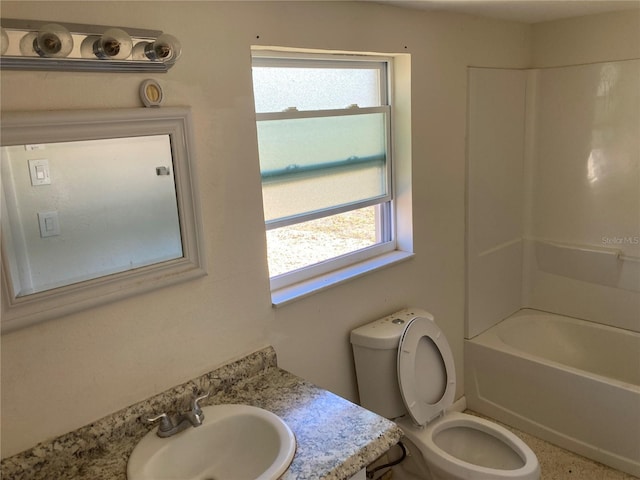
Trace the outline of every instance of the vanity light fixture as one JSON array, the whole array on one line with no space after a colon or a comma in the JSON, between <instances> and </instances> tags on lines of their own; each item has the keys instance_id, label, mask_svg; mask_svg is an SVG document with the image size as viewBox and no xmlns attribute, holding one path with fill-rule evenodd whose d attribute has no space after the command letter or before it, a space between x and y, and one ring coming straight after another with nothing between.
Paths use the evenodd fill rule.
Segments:
<instances>
[{"instance_id":1,"label":"vanity light fixture","mask_svg":"<svg viewBox=\"0 0 640 480\"><path fill-rule=\"evenodd\" d=\"M177 38L156 30L151 30L66 23L62 24L43 21L11 19L1 18L0 22L2 29L0 43L0 70L10 70L109 71L114 72L165 72L174 65L181 53L181 46Z\"/></svg>"}]
</instances>

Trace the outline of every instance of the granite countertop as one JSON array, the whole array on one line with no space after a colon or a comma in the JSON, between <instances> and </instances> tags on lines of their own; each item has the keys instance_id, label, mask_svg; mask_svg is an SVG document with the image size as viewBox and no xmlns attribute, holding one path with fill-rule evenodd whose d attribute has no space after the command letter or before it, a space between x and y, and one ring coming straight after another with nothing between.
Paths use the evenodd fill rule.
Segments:
<instances>
[{"instance_id":1,"label":"granite countertop","mask_svg":"<svg viewBox=\"0 0 640 480\"><path fill-rule=\"evenodd\" d=\"M140 422L140 417L164 411L174 412L187 401L193 391L211 391L212 395L202 405L233 403L257 406L276 413L288 424L296 436L297 450L289 469L281 478L285 480L330 479L348 479L372 462L400 440L401 431L394 423L314 385L278 367L274 349L268 347L248 356L86 426L2 461L1 469L2 477L17 480L72 480L126 480L126 464L135 444L152 428Z\"/></svg>"}]
</instances>

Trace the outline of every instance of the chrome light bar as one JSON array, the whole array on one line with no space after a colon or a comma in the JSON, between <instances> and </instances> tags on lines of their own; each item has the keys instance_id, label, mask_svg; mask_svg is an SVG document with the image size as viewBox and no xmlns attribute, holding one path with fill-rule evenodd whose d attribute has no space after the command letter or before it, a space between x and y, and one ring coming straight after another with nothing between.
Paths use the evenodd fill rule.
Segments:
<instances>
[{"instance_id":1,"label":"chrome light bar","mask_svg":"<svg viewBox=\"0 0 640 480\"><path fill-rule=\"evenodd\" d=\"M116 28L104 26L30 20L8 19L0 19L1 32L0 47L0 70L38 70L126 72L166 72L176 63L181 53L181 44L176 38L161 31L129 28Z\"/></svg>"}]
</instances>

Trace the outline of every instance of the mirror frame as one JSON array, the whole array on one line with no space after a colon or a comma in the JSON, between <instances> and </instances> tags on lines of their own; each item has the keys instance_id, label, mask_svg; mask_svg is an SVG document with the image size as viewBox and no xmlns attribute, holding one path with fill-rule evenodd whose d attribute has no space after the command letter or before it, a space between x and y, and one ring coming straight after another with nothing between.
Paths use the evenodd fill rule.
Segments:
<instances>
[{"instance_id":1,"label":"mirror frame","mask_svg":"<svg viewBox=\"0 0 640 480\"><path fill-rule=\"evenodd\" d=\"M1 332L5 333L37 323L166 286L207 275L199 203L196 185L195 163L190 110L186 107L30 112L2 112L0 128L2 146L49 143L166 134L170 135L177 203L182 242L183 257L19 297L13 291L5 242L2 242L1 283Z\"/></svg>"}]
</instances>

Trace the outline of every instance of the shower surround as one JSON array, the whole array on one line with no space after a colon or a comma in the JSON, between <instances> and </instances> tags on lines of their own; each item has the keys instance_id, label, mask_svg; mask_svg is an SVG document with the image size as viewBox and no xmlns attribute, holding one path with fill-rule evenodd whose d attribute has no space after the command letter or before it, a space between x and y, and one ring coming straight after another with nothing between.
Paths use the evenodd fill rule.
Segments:
<instances>
[{"instance_id":1,"label":"shower surround","mask_svg":"<svg viewBox=\"0 0 640 480\"><path fill-rule=\"evenodd\" d=\"M465 362L478 352L476 337L524 307L571 317L626 331L640 333L640 88L640 59L531 70L469 69L467 201L467 284ZM512 409L511 419L477 399L477 376L494 375L497 384L510 382L502 368L486 363L467 369L465 385L470 408L508 423L516 416L524 419L521 428L553 442L565 436L567 447L590 442L574 432L557 429L554 439L543 432L553 429L550 417L530 418L530 399L522 397L521 408ZM613 395L600 400L598 414L606 424L608 416L623 415ZM585 395L580 406L565 412L572 423L590 422L580 413L591 407L590 395ZM608 464L638 475L638 458L633 454L627 468L614 460ZM640 363L640 351L631 351L632 363L620 368L631 370ZM626 382L624 388L640 396L640 385ZM596 353L587 349L583 353L596 359ZM549 396L562 393L551 388ZM635 445L640 445L640 438L631 438ZM549 341L559 340L552 331Z\"/></svg>"}]
</instances>

